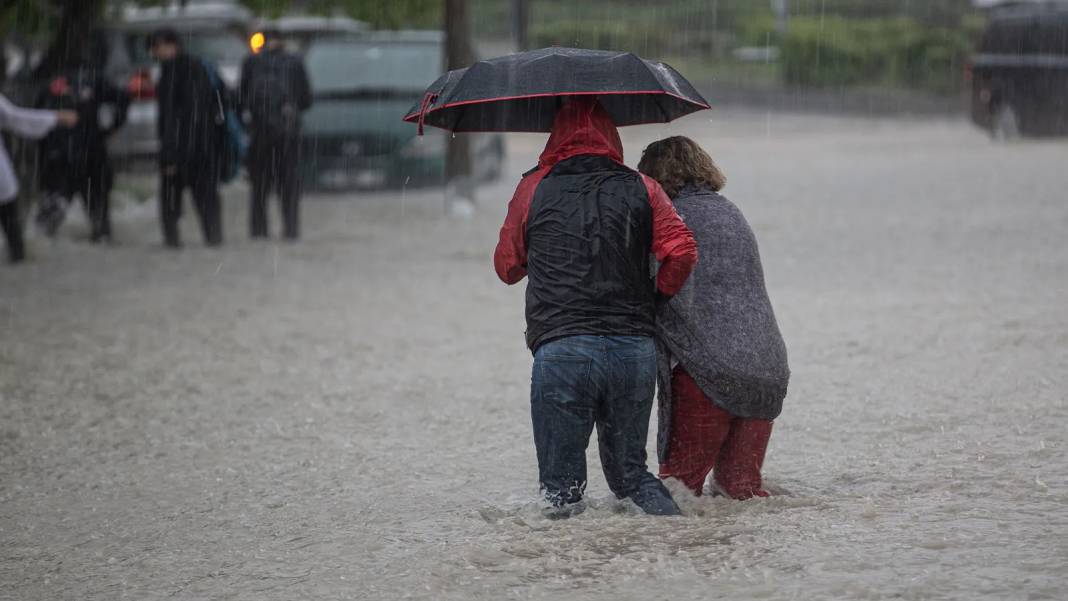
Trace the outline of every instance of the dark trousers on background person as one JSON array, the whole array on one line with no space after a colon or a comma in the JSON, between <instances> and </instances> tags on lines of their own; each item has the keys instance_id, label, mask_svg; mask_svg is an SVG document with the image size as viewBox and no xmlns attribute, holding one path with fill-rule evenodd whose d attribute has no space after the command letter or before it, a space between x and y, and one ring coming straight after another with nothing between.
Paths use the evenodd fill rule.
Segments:
<instances>
[{"instance_id":1,"label":"dark trousers on background person","mask_svg":"<svg viewBox=\"0 0 1068 601\"><path fill-rule=\"evenodd\" d=\"M293 241L299 237L299 206L302 185L300 167L300 149L299 136L274 138L254 133L249 158L249 168L251 181L250 232L252 238L269 237L268 197L272 190L276 191L280 200L284 237Z\"/></svg>"},{"instance_id":2,"label":"dark trousers on background person","mask_svg":"<svg viewBox=\"0 0 1068 601\"><path fill-rule=\"evenodd\" d=\"M110 197L114 179L113 171L109 163L104 162L97 165L92 165L83 173L72 175L55 169L53 173L46 172L41 184L42 193L46 196L57 195L65 199L70 199L75 195L80 196L90 225L90 239L95 242L111 238ZM47 219L55 222L47 225L51 236L63 221L62 211L65 207L61 206L49 208L61 212L57 215L50 215Z\"/></svg>"},{"instance_id":3,"label":"dark trousers on background person","mask_svg":"<svg viewBox=\"0 0 1068 601\"><path fill-rule=\"evenodd\" d=\"M182 213L182 193L187 187L191 190L193 201L200 223L206 246L217 246L222 244L223 234L221 208L218 190L219 173L216 167L210 164L181 166L175 175L161 175L160 212L162 228L165 246L176 247L181 245L178 223Z\"/></svg>"},{"instance_id":4,"label":"dark trousers on background person","mask_svg":"<svg viewBox=\"0 0 1068 601\"><path fill-rule=\"evenodd\" d=\"M645 513L675 516L679 511L666 488L647 468L646 442L656 380L656 357L652 337L625 336L575 335L550 341L539 346L534 355L531 396L531 409L541 488L546 499L554 507L563 511L582 500L587 481L586 450L593 427L597 427L601 464L608 485L617 498L631 498Z\"/></svg>"},{"instance_id":5,"label":"dark trousers on background person","mask_svg":"<svg viewBox=\"0 0 1068 601\"><path fill-rule=\"evenodd\" d=\"M668 460L660 469L661 478L673 477L681 481L697 495L701 495L706 477L714 470L714 481L724 494L736 499L770 496L762 487L761 471L772 428L772 421L735 417L715 404L704 393L689 374L679 365L672 371L672 430L670 434Z\"/></svg>"},{"instance_id":6,"label":"dark trousers on background person","mask_svg":"<svg viewBox=\"0 0 1068 601\"><path fill-rule=\"evenodd\" d=\"M111 238L110 195L113 183L113 173L110 166L106 164L95 170L93 174L78 181L76 191L81 196L84 208L90 224L90 239L95 242Z\"/></svg>"},{"instance_id":7,"label":"dark trousers on background person","mask_svg":"<svg viewBox=\"0 0 1068 601\"><path fill-rule=\"evenodd\" d=\"M8 258L11 263L21 262L25 257L25 252L18 200L17 198L0 204L0 229L4 231L8 252Z\"/></svg>"}]
</instances>

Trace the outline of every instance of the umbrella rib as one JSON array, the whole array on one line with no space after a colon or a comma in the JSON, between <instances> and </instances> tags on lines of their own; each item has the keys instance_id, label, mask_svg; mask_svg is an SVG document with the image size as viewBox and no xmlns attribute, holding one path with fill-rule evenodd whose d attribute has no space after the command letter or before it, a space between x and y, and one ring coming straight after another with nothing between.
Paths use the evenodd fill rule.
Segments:
<instances>
[{"instance_id":1,"label":"umbrella rib","mask_svg":"<svg viewBox=\"0 0 1068 601\"><path fill-rule=\"evenodd\" d=\"M665 124L672 120L666 109L664 107L661 100L669 96L666 94L655 94L656 98L655 102L657 106L660 110L663 116Z\"/></svg>"}]
</instances>

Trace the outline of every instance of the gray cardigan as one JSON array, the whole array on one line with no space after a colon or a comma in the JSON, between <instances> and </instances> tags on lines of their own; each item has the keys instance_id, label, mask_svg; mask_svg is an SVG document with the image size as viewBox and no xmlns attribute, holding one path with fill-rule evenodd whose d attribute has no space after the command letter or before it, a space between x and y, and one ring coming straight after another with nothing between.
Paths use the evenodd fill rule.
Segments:
<instances>
[{"instance_id":1,"label":"gray cardigan","mask_svg":"<svg viewBox=\"0 0 1068 601\"><path fill-rule=\"evenodd\" d=\"M755 236L740 210L726 198L706 188L685 187L673 200L674 206L693 234L699 248L699 262L679 294L658 306L657 329L659 401L658 453L662 464L667 460L667 446L671 425L671 369L674 362L680 364L714 403L735 416L771 420L780 414L789 378L786 349L768 297Z\"/></svg>"}]
</instances>

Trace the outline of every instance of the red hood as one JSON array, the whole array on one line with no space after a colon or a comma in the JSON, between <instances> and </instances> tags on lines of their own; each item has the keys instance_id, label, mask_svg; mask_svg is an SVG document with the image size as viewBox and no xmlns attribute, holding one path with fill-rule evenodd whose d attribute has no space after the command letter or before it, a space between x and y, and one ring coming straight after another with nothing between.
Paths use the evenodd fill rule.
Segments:
<instances>
[{"instance_id":1,"label":"red hood","mask_svg":"<svg viewBox=\"0 0 1068 601\"><path fill-rule=\"evenodd\" d=\"M606 156L620 163L623 163L623 149L617 129L610 117L594 96L576 96L570 98L557 112L550 137L539 159L539 167L543 168L548 167L573 156L586 154L591 155Z\"/></svg>"}]
</instances>

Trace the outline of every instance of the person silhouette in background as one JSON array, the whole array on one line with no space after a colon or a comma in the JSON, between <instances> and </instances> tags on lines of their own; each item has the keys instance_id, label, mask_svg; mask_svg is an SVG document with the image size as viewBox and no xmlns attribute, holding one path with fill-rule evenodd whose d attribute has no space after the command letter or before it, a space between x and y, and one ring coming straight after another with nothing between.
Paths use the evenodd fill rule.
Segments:
<instances>
[{"instance_id":1,"label":"person silhouette in background","mask_svg":"<svg viewBox=\"0 0 1068 601\"><path fill-rule=\"evenodd\" d=\"M557 112L550 137L536 167L522 178L510 203L493 260L498 277L509 285L526 278L526 341L534 356L531 390L531 409L541 488L549 504L545 514L551 518L567 517L580 511L587 481L585 451L596 424L602 468L609 486L618 499L629 498L647 514L672 515L680 513L665 486L647 470L646 443L656 381L655 296L671 296L682 287L698 258L694 239L657 183L624 165L621 140L610 116L594 97L570 97ZM653 278L650 254L660 261L659 273Z\"/></svg>"},{"instance_id":2,"label":"person silhouette in background","mask_svg":"<svg viewBox=\"0 0 1068 601\"><path fill-rule=\"evenodd\" d=\"M250 206L250 235L254 238L265 238L269 236L267 199L272 189L276 190L280 200L284 238L295 241L299 236L299 206L301 191L300 149L301 113L309 108L312 102L308 78L300 58L285 51L283 38L276 30L261 31L265 41L260 52L251 55L244 61L239 89L239 104L250 130L251 142L248 166L252 184Z\"/></svg>"},{"instance_id":3,"label":"person silhouette in background","mask_svg":"<svg viewBox=\"0 0 1068 601\"><path fill-rule=\"evenodd\" d=\"M0 227L3 231L7 242L9 260L13 263L22 262L26 256L22 234L22 227L17 199L19 189L18 180L5 147L0 139ZM9 101L6 96L0 95L0 131L9 131L20 136L30 138L41 138L58 125L70 128L78 123L78 113L68 110L55 111L27 109L18 107Z\"/></svg>"},{"instance_id":4,"label":"person silhouette in background","mask_svg":"<svg viewBox=\"0 0 1068 601\"><path fill-rule=\"evenodd\" d=\"M164 244L175 249L181 246L178 225L182 212L182 194L187 187L191 190L206 246L220 246L223 241L222 217L218 189L220 178L220 163L224 131L220 126L222 106L207 68L201 59L184 52L179 35L173 29L160 29L149 35L146 41L149 50L162 67L158 88L158 126L161 180L160 212Z\"/></svg>"},{"instance_id":5,"label":"person silhouette in background","mask_svg":"<svg viewBox=\"0 0 1068 601\"><path fill-rule=\"evenodd\" d=\"M76 193L81 197L90 225L90 240L94 242L111 241L110 196L114 178L112 165L108 155L107 139L126 123L129 98L126 92L113 86L104 75L102 48L94 47L82 53L83 59L80 64L51 78L38 96L37 107L42 108L75 110L79 117L77 126L68 129L54 130L43 139L39 148L41 169L39 175L40 188L43 195L36 220L47 235L54 235L62 221L69 201ZM103 127L99 117L103 106L110 108L110 123Z\"/></svg>"}]
</instances>

